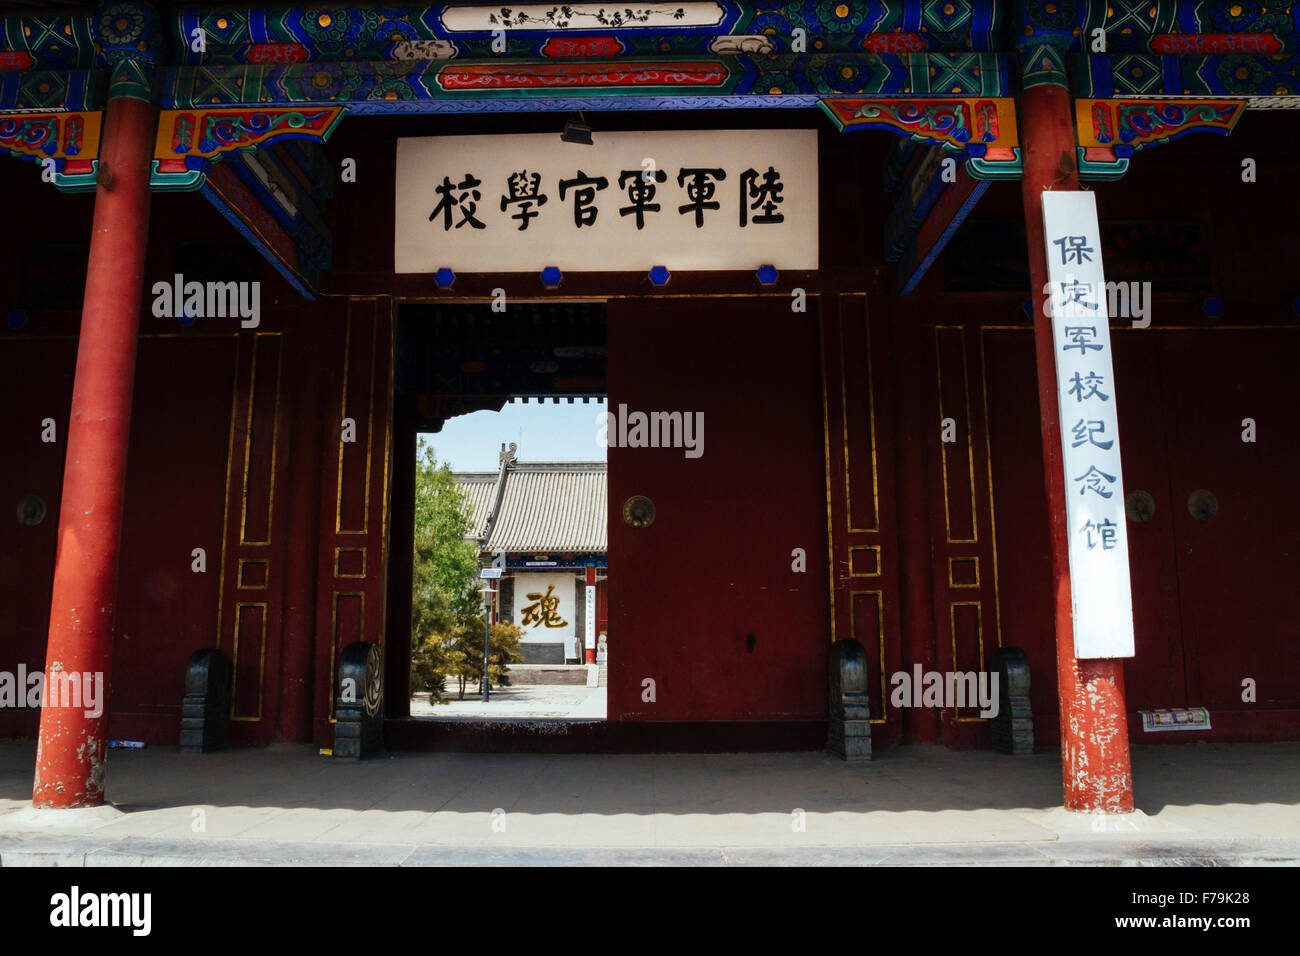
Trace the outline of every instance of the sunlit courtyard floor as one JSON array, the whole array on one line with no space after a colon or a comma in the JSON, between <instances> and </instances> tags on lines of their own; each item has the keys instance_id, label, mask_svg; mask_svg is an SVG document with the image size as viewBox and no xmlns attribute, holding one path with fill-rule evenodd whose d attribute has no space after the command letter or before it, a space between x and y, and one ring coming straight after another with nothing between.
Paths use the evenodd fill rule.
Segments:
<instances>
[{"instance_id":1,"label":"sunlit courtyard floor","mask_svg":"<svg viewBox=\"0 0 1300 956\"><path fill-rule=\"evenodd\" d=\"M1061 810L1061 763L1055 751L1014 758L986 751L913 746L888 749L869 762L846 763L822 753L593 755L400 753L352 763L320 755L316 747L288 745L187 756L168 746L109 753L106 788L112 805L89 810L35 810L30 807L35 741L0 741L0 865L233 864L677 863L733 865L748 863L837 864L1300 864L1300 743L1133 747L1136 813L1128 817L1095 819Z\"/></svg>"},{"instance_id":2,"label":"sunlit courtyard floor","mask_svg":"<svg viewBox=\"0 0 1300 956\"><path fill-rule=\"evenodd\" d=\"M586 719L604 719L606 715L606 687L589 688L584 685L558 684L529 684L491 688L488 702L483 701L477 685L467 685L464 700L458 699L458 692L454 684L442 703L432 704L427 693L412 695L410 716L443 719L527 718Z\"/></svg>"}]
</instances>

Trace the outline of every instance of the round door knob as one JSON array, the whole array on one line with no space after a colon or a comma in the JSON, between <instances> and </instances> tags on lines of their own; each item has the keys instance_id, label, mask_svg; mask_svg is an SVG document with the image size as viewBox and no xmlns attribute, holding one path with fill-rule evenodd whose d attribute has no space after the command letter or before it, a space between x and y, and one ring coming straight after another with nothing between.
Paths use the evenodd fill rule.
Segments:
<instances>
[{"instance_id":1,"label":"round door knob","mask_svg":"<svg viewBox=\"0 0 1300 956\"><path fill-rule=\"evenodd\" d=\"M1135 523L1145 523L1150 521L1154 515L1155 509L1154 497L1149 492L1142 490L1136 490L1127 494L1125 498L1125 508L1128 519Z\"/></svg>"},{"instance_id":2,"label":"round door knob","mask_svg":"<svg viewBox=\"0 0 1300 956\"><path fill-rule=\"evenodd\" d=\"M40 524L46 515L46 504L42 498L34 494L28 494L19 501L17 508L17 519L21 525L29 527Z\"/></svg>"},{"instance_id":3,"label":"round door knob","mask_svg":"<svg viewBox=\"0 0 1300 956\"><path fill-rule=\"evenodd\" d=\"M1207 489L1199 489L1194 491L1189 495L1187 505L1190 515L1199 522L1205 523L1213 519L1217 514L1219 506L1216 496Z\"/></svg>"},{"instance_id":4,"label":"round door knob","mask_svg":"<svg viewBox=\"0 0 1300 956\"><path fill-rule=\"evenodd\" d=\"M656 512L654 504L649 498L641 495L635 495L625 501L622 511L623 521L631 527L639 529L648 527L654 521Z\"/></svg>"}]
</instances>

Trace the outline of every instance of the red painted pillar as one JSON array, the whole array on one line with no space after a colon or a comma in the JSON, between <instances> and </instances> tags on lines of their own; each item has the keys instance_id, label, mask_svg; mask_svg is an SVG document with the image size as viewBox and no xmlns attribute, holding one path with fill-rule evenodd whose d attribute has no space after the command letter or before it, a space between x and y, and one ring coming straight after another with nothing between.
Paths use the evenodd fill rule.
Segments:
<instances>
[{"instance_id":1,"label":"red painted pillar","mask_svg":"<svg viewBox=\"0 0 1300 956\"><path fill-rule=\"evenodd\" d=\"M1051 531L1058 683L1065 809L1081 811L1122 813L1134 810L1122 662L1118 660L1077 660L1074 651L1064 478L1061 451L1053 329L1045 310L1043 290L1048 281L1041 194L1046 189L1077 190L1076 149L1071 98L1064 85L1046 84L1026 88L1021 95L1019 128L1024 166L1023 193L1034 318L1042 448Z\"/></svg>"},{"instance_id":2,"label":"red painted pillar","mask_svg":"<svg viewBox=\"0 0 1300 956\"><path fill-rule=\"evenodd\" d=\"M63 808L96 805L103 801L108 699L128 438L150 202L149 179L157 110L146 100L121 97L109 99L102 132L98 181L66 453L46 662L46 694L41 716L33 798L34 806ZM92 675L99 685L101 712L95 716L73 695L55 694L62 674Z\"/></svg>"}]
</instances>

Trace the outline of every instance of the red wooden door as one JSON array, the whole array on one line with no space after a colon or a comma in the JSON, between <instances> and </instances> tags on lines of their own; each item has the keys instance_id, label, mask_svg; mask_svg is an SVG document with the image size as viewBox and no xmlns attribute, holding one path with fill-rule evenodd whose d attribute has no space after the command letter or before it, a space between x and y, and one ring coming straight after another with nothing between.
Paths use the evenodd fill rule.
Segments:
<instances>
[{"instance_id":1,"label":"red wooden door","mask_svg":"<svg viewBox=\"0 0 1300 956\"><path fill-rule=\"evenodd\" d=\"M172 744L178 739L187 663L193 651L216 644L236 662L237 692L256 705L262 701L261 633L245 626L239 647L230 638L229 617L217 631L222 582L230 584L231 576L222 574L223 553L223 491L228 473L237 480L244 475L242 445L232 445L229 429L232 402L247 385L240 375L251 371L254 342L276 341L274 335L244 333L238 338L228 334L144 338L139 345L125 491L108 733L114 737ZM195 571L195 548L203 549L205 571ZM251 496L246 529L258 527ZM274 394L275 375L263 389Z\"/></svg>"},{"instance_id":2,"label":"red wooden door","mask_svg":"<svg viewBox=\"0 0 1300 956\"><path fill-rule=\"evenodd\" d=\"M1125 661L1126 698L1130 711L1185 706L1187 701L1177 557L1173 532L1175 517L1169 503L1170 473L1167 447L1170 405L1167 383L1162 379L1162 357L1168 337L1179 333L1118 328L1112 332L1115 388L1112 400L1118 402L1124 489L1131 504L1127 522L1136 655Z\"/></svg>"},{"instance_id":3,"label":"red wooden door","mask_svg":"<svg viewBox=\"0 0 1300 956\"><path fill-rule=\"evenodd\" d=\"M1295 626L1300 616L1300 518L1295 505L1296 467L1300 460L1300 396L1295 387L1294 357L1300 345L1300 328L1277 329L1183 331L1163 337L1162 371L1165 381L1170 487L1169 509L1177 551L1184 644L1188 659L1188 703L1223 711L1260 714L1275 708L1291 709L1292 733L1300 705L1300 647ZM1244 679L1257 681L1257 702L1242 701ZM1243 441L1247 418L1255 422L1255 441Z\"/></svg>"},{"instance_id":4,"label":"red wooden door","mask_svg":"<svg viewBox=\"0 0 1300 956\"><path fill-rule=\"evenodd\" d=\"M11 338L0 349L0 397L14 425L0 458L0 499L6 506L0 517L0 618L6 623L0 634L0 668L16 673L21 664L31 673L42 670L44 665L58 527L62 474L76 347L73 339L39 341ZM0 707L0 736L34 736L38 727L39 711ZM42 441L46 418L54 419L54 441ZM19 519L19 507L27 497L25 515ZM36 499L43 501L45 511L42 518Z\"/></svg>"},{"instance_id":5,"label":"red wooden door","mask_svg":"<svg viewBox=\"0 0 1300 956\"><path fill-rule=\"evenodd\" d=\"M688 458L683 447L610 447L608 452L610 620L609 715L612 720L824 720L827 707L826 667L829 644L826 548L826 498L817 321L815 313L791 313L789 295L769 298L618 300L609 304L609 405L610 411L702 413L704 422L702 454ZM656 508L653 524L634 528L623 520L624 503L634 496L648 497ZM801 548L801 564L791 554Z\"/></svg>"}]
</instances>

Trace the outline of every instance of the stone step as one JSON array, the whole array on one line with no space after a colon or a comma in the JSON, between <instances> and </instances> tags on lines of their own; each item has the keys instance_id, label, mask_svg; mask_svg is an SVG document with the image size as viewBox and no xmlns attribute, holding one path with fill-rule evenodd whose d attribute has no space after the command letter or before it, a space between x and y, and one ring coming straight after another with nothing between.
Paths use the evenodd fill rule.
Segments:
<instances>
[{"instance_id":1,"label":"stone step","mask_svg":"<svg viewBox=\"0 0 1300 956\"><path fill-rule=\"evenodd\" d=\"M516 663L509 666L508 672L512 685L546 684L573 685L585 685L587 680L587 665L541 664Z\"/></svg>"}]
</instances>

